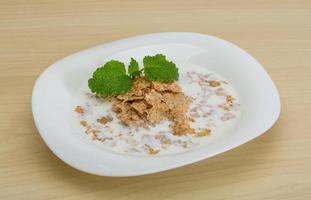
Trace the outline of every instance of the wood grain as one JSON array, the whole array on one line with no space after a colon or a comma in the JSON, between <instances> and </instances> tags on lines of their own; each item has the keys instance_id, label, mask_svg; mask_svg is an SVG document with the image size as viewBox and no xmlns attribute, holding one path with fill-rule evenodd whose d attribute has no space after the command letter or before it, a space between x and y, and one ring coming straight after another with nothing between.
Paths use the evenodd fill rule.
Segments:
<instances>
[{"instance_id":1,"label":"wood grain","mask_svg":"<svg viewBox=\"0 0 311 200\"><path fill-rule=\"evenodd\" d=\"M105 1L96 0L88 1L6 1L2 0L0 6L0 164L0 199L136 199L214 199L246 200L261 199L306 200L311 199L311 25L311 0L292 1L288 0L262 1L258 0L250 1L245 0L229 1ZM121 178L98 177L80 172L68 166L51 153L38 134L31 115L30 99L34 81L45 68L57 60L71 53L106 42L135 35L163 31L182 31L199 32L214 35L232 41L248 51L263 64L275 82L280 92L282 104L282 113L274 127L262 136L240 147L207 160L184 167L162 173L137 177Z\"/></svg>"}]
</instances>

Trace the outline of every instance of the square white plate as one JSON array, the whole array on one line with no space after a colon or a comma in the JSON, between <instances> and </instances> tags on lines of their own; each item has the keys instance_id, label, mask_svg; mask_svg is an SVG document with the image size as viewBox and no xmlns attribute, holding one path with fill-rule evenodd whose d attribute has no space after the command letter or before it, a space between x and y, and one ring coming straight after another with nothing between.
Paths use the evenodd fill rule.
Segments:
<instances>
[{"instance_id":1,"label":"square white plate","mask_svg":"<svg viewBox=\"0 0 311 200\"><path fill-rule=\"evenodd\" d=\"M280 101L277 89L269 76L263 68L256 60L243 50L231 43L215 37L196 33L170 32L144 35L116 41L78 52L62 59L53 64L42 73L35 84L32 97L32 109L35 122L40 134L50 149L66 163L82 171L93 174L108 176L133 176L158 172L178 167L204 159L232 149L257 137L269 129L276 121L280 112ZM231 83L240 96L242 112L241 119L236 129L224 134L207 145L185 152L171 155L155 156L137 156L125 155L104 150L84 141L78 137L71 125L72 111L72 96L91 75L94 69L112 58L123 60L128 60L131 56L140 59L147 54L152 55L157 53L163 53L171 60L178 63L191 63L205 67L221 75Z\"/></svg>"}]
</instances>

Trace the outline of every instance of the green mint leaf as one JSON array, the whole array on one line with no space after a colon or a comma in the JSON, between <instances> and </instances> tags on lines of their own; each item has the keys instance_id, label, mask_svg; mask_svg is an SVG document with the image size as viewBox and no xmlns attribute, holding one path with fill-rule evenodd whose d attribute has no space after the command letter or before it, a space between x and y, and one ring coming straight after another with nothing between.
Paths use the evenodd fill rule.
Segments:
<instances>
[{"instance_id":1,"label":"green mint leaf","mask_svg":"<svg viewBox=\"0 0 311 200\"><path fill-rule=\"evenodd\" d=\"M133 80L126 74L125 65L121 62L114 60L110 60L112 61L107 62L104 66L97 68L93 74L92 79L91 77L88 81L88 85L92 92L100 96L108 96L126 93L126 92L130 90L133 84Z\"/></svg>"},{"instance_id":2,"label":"green mint leaf","mask_svg":"<svg viewBox=\"0 0 311 200\"><path fill-rule=\"evenodd\" d=\"M166 60L165 56L161 54L158 54L154 56L145 56L143 60L144 66L144 70L145 78L148 80L152 81L171 82L177 80L178 80L179 75L178 70L173 62Z\"/></svg>"},{"instance_id":3,"label":"green mint leaf","mask_svg":"<svg viewBox=\"0 0 311 200\"><path fill-rule=\"evenodd\" d=\"M133 76L134 72L140 71L139 70L138 62L133 58L131 58L131 60L130 64L128 68L128 72L130 76Z\"/></svg>"},{"instance_id":4,"label":"green mint leaf","mask_svg":"<svg viewBox=\"0 0 311 200\"><path fill-rule=\"evenodd\" d=\"M132 74L132 76L133 78L140 77L142 72L143 71L134 71Z\"/></svg>"}]
</instances>

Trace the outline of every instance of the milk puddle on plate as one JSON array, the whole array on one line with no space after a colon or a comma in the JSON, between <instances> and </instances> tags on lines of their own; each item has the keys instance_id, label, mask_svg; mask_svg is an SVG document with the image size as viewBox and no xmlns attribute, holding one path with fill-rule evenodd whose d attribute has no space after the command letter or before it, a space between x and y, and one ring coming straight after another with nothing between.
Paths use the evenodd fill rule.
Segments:
<instances>
[{"instance_id":1,"label":"milk puddle on plate","mask_svg":"<svg viewBox=\"0 0 311 200\"><path fill-rule=\"evenodd\" d=\"M240 118L240 107L239 98L236 92L226 80L220 76L200 66L188 64L179 68L179 78L178 83L182 88L184 93L194 99L187 114L195 120L191 124L201 136L190 134L179 136L173 135L169 127L170 122L166 120L159 124L148 129L144 128L135 129L120 124L115 114L111 109L111 104L109 101L95 97L90 91L86 81L82 86L73 99L73 126L79 136L82 137L95 145L108 150L123 154L142 155L160 155L183 152L200 146L206 144L208 149L208 143L213 139L235 128ZM109 122L105 124L100 123L98 119L108 116Z\"/></svg>"}]
</instances>

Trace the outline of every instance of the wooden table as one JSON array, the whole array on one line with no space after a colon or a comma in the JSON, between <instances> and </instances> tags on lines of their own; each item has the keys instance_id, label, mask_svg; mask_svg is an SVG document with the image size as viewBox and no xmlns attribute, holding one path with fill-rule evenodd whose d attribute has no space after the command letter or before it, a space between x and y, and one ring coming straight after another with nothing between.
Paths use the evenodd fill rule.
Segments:
<instances>
[{"instance_id":1,"label":"wooden table","mask_svg":"<svg viewBox=\"0 0 311 200\"><path fill-rule=\"evenodd\" d=\"M247 200L254 199L311 199L311 0L295 1L250 1L246 0L230 1L142 1L94 1L23 1L2 1L0 5L0 179L0 199L136 199L213 199ZM260 61L275 81L281 95L282 109L281 116L272 129L262 136L238 148L198 163L161 173L146 176L122 178L99 177L83 173L72 168L53 155L38 134L32 118L30 102L33 84L40 73L53 62L69 54L92 46L126 37L142 34L163 31L182 31L199 32L214 35L232 41L249 52Z\"/></svg>"}]
</instances>

